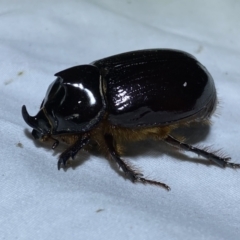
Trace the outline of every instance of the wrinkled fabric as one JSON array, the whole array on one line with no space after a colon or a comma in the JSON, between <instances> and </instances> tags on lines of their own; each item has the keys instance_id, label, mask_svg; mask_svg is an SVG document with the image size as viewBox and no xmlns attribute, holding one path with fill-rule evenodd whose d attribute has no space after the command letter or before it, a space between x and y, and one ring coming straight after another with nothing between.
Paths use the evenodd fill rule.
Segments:
<instances>
[{"instance_id":1,"label":"wrinkled fabric","mask_svg":"<svg viewBox=\"0 0 240 240\"><path fill-rule=\"evenodd\" d=\"M240 30L240 2L232 0L226 1L176 1L138 0L119 1L115 0L91 1L57 1L3 0L0 4L0 120L1 170L0 179L0 239L7 239L150 239L239 239L240 233L240 170L222 169L193 154L180 152L162 143L142 142L130 145L123 158L141 169L145 176L168 184L171 188L170 192L158 187L138 183L134 184L125 178L114 162L109 161L97 152L89 153L81 150L73 164L67 171L57 170L57 157L67 146L61 145L55 150L51 150L51 144L34 141L31 135L31 129L24 121L21 115L21 106L26 105L31 116L36 114L49 85L55 79L54 74L69 67L88 63L115 54L132 50L152 48L167 48L180 49L191 53L207 68L214 78L220 102L216 113L213 117L211 126L194 126L184 131L179 132L180 137L186 134L187 142L199 146L209 146L212 151L222 149L220 154L231 156L233 162L240 163L239 152L240 127L239 123L240 115Z\"/></svg>"}]
</instances>

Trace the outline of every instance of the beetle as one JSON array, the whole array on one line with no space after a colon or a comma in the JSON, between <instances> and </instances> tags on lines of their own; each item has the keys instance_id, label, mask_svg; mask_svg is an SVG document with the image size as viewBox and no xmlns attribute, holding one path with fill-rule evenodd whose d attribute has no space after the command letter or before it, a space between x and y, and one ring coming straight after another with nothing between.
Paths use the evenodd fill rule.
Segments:
<instances>
[{"instance_id":1,"label":"beetle","mask_svg":"<svg viewBox=\"0 0 240 240\"><path fill-rule=\"evenodd\" d=\"M32 132L33 138L45 141L53 139L52 149L56 148L60 140L71 146L59 155L58 168L66 167L69 159L74 158L78 151L87 146L91 142L95 142L104 154L116 162L125 174L133 181L158 185L170 190L169 186L164 183L145 178L142 174L120 157L122 153L122 147L126 142L150 139L163 141L182 150L193 152L215 163L221 167L229 166L237 169L240 165L228 161L231 158L220 156L205 149L197 148L175 138L172 133L174 129L188 125L193 122L207 122L215 110L218 100L213 78L205 67L191 55L182 51L170 49L148 49L128 52L112 56L95 61L87 65L76 66L56 73L56 79L49 87L37 115L33 117L29 115L25 106L22 107L22 115L26 123L33 128Z\"/></svg>"}]
</instances>

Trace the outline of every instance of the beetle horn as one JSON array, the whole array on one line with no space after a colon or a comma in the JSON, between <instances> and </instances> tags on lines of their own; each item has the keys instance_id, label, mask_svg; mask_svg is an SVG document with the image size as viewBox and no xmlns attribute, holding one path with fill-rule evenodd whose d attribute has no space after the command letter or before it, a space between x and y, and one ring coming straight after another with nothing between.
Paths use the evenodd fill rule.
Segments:
<instances>
[{"instance_id":1,"label":"beetle horn","mask_svg":"<svg viewBox=\"0 0 240 240\"><path fill-rule=\"evenodd\" d=\"M31 127L35 129L38 129L38 122L36 118L29 115L28 113L25 105L23 105L22 108L22 115L26 123Z\"/></svg>"}]
</instances>

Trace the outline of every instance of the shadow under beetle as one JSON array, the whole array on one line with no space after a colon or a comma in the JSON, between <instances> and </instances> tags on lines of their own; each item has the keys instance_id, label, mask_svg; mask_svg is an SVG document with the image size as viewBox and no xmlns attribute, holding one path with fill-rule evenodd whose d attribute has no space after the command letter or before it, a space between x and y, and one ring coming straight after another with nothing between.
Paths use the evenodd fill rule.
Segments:
<instances>
[{"instance_id":1,"label":"shadow under beetle","mask_svg":"<svg viewBox=\"0 0 240 240\"><path fill-rule=\"evenodd\" d=\"M123 171L133 182L138 181L158 185L170 190L169 186L160 182L144 178L140 172L132 168L127 162L120 158L122 151L122 145L129 141L138 141L146 139L162 140L171 145L180 149L193 152L215 163L221 167L229 166L234 168L240 165L229 162L230 158L219 156L204 149L197 148L178 140L171 135L173 130L193 122L208 122L216 107L217 101L217 95L213 79L207 69L191 55L182 51L166 49L151 49L128 52L116 55L95 61L87 65L76 66L54 74L57 78L49 87L37 115L33 117L28 114L25 106L22 107L22 115L27 124L33 128L32 134L34 138L45 141L50 139L54 140L52 148L56 148L60 140L67 143L71 146L61 154L58 161L58 168L65 167L69 159L74 157L80 150L92 141L96 143L103 153L118 164Z\"/></svg>"}]
</instances>

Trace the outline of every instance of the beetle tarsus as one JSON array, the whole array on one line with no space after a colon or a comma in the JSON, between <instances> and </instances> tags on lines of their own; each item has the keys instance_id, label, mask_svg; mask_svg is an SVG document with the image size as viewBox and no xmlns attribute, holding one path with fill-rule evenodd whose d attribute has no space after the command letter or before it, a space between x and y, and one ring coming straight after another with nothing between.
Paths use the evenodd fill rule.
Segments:
<instances>
[{"instance_id":1,"label":"beetle tarsus","mask_svg":"<svg viewBox=\"0 0 240 240\"><path fill-rule=\"evenodd\" d=\"M143 178L139 178L139 182L140 181L145 184L145 183L148 184L159 186L164 188L169 191L172 189L167 185L164 183L163 183L156 181Z\"/></svg>"},{"instance_id":2,"label":"beetle tarsus","mask_svg":"<svg viewBox=\"0 0 240 240\"><path fill-rule=\"evenodd\" d=\"M231 162L227 162L226 160L225 165L227 167L236 168L240 168L240 164L233 163Z\"/></svg>"},{"instance_id":3,"label":"beetle tarsus","mask_svg":"<svg viewBox=\"0 0 240 240\"><path fill-rule=\"evenodd\" d=\"M207 150L200 149L185 143L181 142L169 135L168 136L168 137L164 139L165 142L173 146L177 147L182 150L187 151L193 152L213 162L219 166L224 168L225 167L240 168L240 164L236 164L228 161L232 158L226 157L222 157L215 154L217 153L212 153Z\"/></svg>"},{"instance_id":4,"label":"beetle tarsus","mask_svg":"<svg viewBox=\"0 0 240 240\"><path fill-rule=\"evenodd\" d=\"M141 177L144 175L134 169L122 159L119 156L114 147L114 140L112 135L107 134L106 136L105 134L105 139L110 157L117 162L117 163L123 171L128 177L132 182L141 182L141 183L154 185L162 187L168 190L170 190L170 187L167 185L163 183L156 181L148 179Z\"/></svg>"},{"instance_id":5,"label":"beetle tarsus","mask_svg":"<svg viewBox=\"0 0 240 240\"><path fill-rule=\"evenodd\" d=\"M75 156L78 152L81 149L89 142L90 138L88 134L85 134L80 138L72 145L61 154L59 158L57 166L59 171L62 166L65 167L67 166L67 162L70 158L74 159Z\"/></svg>"}]
</instances>

